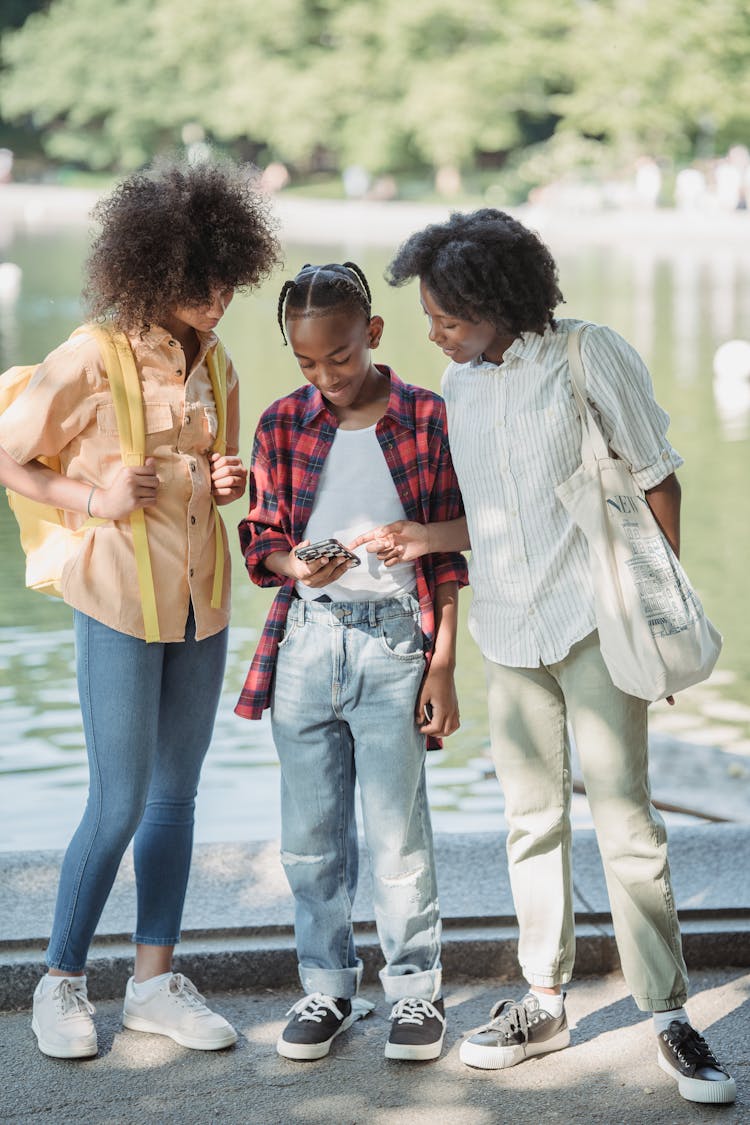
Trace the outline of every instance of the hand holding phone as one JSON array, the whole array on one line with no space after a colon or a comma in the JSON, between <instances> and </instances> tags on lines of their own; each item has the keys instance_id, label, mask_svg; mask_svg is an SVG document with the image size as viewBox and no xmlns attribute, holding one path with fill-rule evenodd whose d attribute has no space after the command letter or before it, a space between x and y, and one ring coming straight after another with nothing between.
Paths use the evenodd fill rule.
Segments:
<instances>
[{"instance_id":1,"label":"hand holding phone","mask_svg":"<svg viewBox=\"0 0 750 1125\"><path fill-rule=\"evenodd\" d=\"M359 557L350 551L338 540L334 538L330 538L312 543L305 546L296 548L294 552L295 556L302 561L307 562L322 558L332 559L341 558L348 560L354 565L362 565Z\"/></svg>"}]
</instances>

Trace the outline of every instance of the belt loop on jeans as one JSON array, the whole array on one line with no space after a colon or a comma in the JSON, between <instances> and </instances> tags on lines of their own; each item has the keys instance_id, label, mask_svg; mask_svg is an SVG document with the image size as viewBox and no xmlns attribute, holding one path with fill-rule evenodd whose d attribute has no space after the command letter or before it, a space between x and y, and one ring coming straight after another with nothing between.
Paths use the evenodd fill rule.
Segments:
<instances>
[{"instance_id":1,"label":"belt loop on jeans","mask_svg":"<svg viewBox=\"0 0 750 1125\"><path fill-rule=\"evenodd\" d=\"M369 626L373 629L377 624L377 603L373 601L368 602Z\"/></svg>"},{"instance_id":2,"label":"belt loop on jeans","mask_svg":"<svg viewBox=\"0 0 750 1125\"><path fill-rule=\"evenodd\" d=\"M292 619L300 624L304 624L305 620L305 601L300 596L295 588L292 592L292 596L290 604L290 611L293 615Z\"/></svg>"}]
</instances>

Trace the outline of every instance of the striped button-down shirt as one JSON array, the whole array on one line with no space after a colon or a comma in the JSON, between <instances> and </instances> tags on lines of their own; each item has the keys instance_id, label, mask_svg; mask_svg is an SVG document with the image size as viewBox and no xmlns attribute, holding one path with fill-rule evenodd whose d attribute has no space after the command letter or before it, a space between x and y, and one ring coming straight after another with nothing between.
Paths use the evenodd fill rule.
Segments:
<instances>
[{"instance_id":1,"label":"striped button-down shirt","mask_svg":"<svg viewBox=\"0 0 750 1125\"><path fill-rule=\"evenodd\" d=\"M250 474L250 512L239 526L241 545L251 579L260 586L282 586L272 605L235 712L246 718L257 719L269 704L279 640L283 632L295 582L268 571L264 561L272 552L286 552L303 539L324 464L339 424L317 389L309 383L271 405L261 417L255 435ZM378 365L390 377L391 389L388 404L376 427L376 435L407 518L423 523L454 519L464 512L448 446L444 403L439 396L423 388L405 384L389 368ZM448 582L467 583L467 565L461 553L427 555L416 563L417 598L419 602L426 658L431 656L435 629L433 601L437 585Z\"/></svg>"},{"instance_id":2,"label":"striped button-down shirt","mask_svg":"<svg viewBox=\"0 0 750 1125\"><path fill-rule=\"evenodd\" d=\"M568 334L580 321L560 320L555 330L521 336L506 350L501 366L481 361L448 365L443 380L452 454L465 505L471 544L470 578L473 594L468 626L483 654L494 662L517 667L534 667L563 659L572 645L596 628L587 543L555 495L555 487L570 476L580 463L581 425L574 400L567 358ZM655 402L650 375L638 354L622 337L607 327L591 325L583 334L581 347L590 404L612 450L630 464L635 479L645 491L659 484L683 462L666 438L669 417Z\"/></svg>"}]
</instances>

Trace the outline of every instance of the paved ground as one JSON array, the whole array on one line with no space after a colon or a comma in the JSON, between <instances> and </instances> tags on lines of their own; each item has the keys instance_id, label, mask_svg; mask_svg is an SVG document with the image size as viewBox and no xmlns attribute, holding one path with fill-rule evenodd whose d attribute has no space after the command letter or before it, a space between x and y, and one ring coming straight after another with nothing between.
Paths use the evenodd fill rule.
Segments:
<instances>
[{"instance_id":1,"label":"paved ground","mask_svg":"<svg viewBox=\"0 0 750 1125\"><path fill-rule=\"evenodd\" d=\"M250 993L216 994L210 1000L236 1025L241 1037L236 1047L216 1054L189 1051L164 1038L122 1030L119 1001L102 1002L97 1012L101 1051L94 1060L68 1062L48 1059L37 1050L26 1013L0 1014L0 1046L3 1069L0 1120L18 1125L29 1123L108 1125L141 1125L145 1123L192 1125L406 1125L484 1125L546 1121L644 1125L648 1123L736 1125L750 1120L750 973L745 969L694 973L690 1014L737 1079L739 1094L734 1107L703 1107L681 1100L674 1084L657 1068L650 1020L637 1011L619 974L579 980L568 994L568 1012L575 1026L571 1048L503 1072L473 1072L458 1061L460 1037L484 1020L491 1002L507 994L518 995L518 987L493 980L451 981L447 990L448 1033L443 1057L435 1063L410 1064L385 1061L382 1051L387 1034L387 1008L375 986L363 990L377 1009L334 1043L330 1057L315 1063L297 1063L279 1058L273 1048L287 1009L299 993L262 988Z\"/></svg>"}]
</instances>

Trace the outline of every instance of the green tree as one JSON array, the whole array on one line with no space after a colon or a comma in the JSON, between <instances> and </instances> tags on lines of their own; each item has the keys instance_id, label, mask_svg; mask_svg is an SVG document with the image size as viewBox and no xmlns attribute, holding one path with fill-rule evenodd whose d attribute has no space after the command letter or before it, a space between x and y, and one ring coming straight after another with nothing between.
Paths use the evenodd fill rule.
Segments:
<instances>
[{"instance_id":1,"label":"green tree","mask_svg":"<svg viewBox=\"0 0 750 1125\"><path fill-rule=\"evenodd\" d=\"M585 152L594 162L601 153L614 161L645 151L688 161L711 137L720 150L746 137L750 123L750 11L745 0L660 0L476 0L462 8L452 0L278 0L271 5L238 0L55 0L44 10L33 13L19 30L4 34L2 114L10 121L27 121L42 134L49 155L97 168L137 166L161 149L179 144L186 125L261 161L278 158L305 171L323 161L329 165L362 164L372 173L418 167L470 168L480 159L519 161L530 145L535 174L543 178L545 163ZM36 0L12 0L18 6L34 7Z\"/></svg>"},{"instance_id":2,"label":"green tree","mask_svg":"<svg viewBox=\"0 0 750 1125\"><path fill-rule=\"evenodd\" d=\"M645 0L600 0L580 5L580 16L563 46L566 68L571 77L571 87L552 101L561 119L559 130L597 137L623 156L645 151L685 161L704 154L708 143L719 152L750 134L750 8L745 0L670 0L656 4Z\"/></svg>"},{"instance_id":3,"label":"green tree","mask_svg":"<svg viewBox=\"0 0 750 1125\"><path fill-rule=\"evenodd\" d=\"M27 117L35 129L42 130L46 149L51 156L102 168L117 164L127 167L138 166L157 148L169 125L158 96L157 44L150 33L153 17L149 0L127 0L119 4L102 6L94 0L60 0L48 9L31 15L20 30L4 37L3 61L6 71L1 107L4 116L14 121Z\"/></svg>"}]
</instances>

